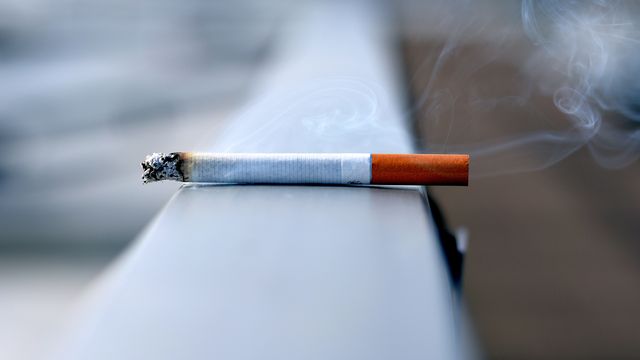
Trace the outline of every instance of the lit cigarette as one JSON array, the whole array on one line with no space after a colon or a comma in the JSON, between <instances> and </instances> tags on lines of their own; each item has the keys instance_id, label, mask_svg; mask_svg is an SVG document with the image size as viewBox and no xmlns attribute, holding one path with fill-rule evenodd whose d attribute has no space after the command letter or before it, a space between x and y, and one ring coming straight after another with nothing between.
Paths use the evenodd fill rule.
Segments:
<instances>
[{"instance_id":1,"label":"lit cigarette","mask_svg":"<svg viewBox=\"0 0 640 360\"><path fill-rule=\"evenodd\" d=\"M141 165L144 171L143 178L145 183L162 180L175 180L185 182L210 183L262 184L377 184L400 185L468 185L469 155L419 154L320 153L213 153L175 152L170 154L157 153L147 156Z\"/></svg>"}]
</instances>

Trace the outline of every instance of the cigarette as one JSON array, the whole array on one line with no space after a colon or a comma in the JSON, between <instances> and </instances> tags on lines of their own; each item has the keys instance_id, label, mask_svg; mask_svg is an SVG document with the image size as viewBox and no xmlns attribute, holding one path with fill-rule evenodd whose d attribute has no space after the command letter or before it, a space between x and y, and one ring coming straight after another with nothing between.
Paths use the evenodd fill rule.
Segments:
<instances>
[{"instance_id":1,"label":"cigarette","mask_svg":"<svg viewBox=\"0 0 640 360\"><path fill-rule=\"evenodd\" d=\"M468 185L469 155L455 154L380 154L358 153L220 153L174 152L169 154L155 153L148 156L142 163L144 183L165 180L174 180L184 182L250 184L375 184L398 185Z\"/></svg>"}]
</instances>

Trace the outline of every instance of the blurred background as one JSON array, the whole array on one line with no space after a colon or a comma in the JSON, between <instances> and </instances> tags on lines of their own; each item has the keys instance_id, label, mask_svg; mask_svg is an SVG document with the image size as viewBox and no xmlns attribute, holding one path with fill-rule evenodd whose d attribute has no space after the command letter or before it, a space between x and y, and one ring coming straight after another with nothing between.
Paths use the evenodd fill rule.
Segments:
<instances>
[{"instance_id":1,"label":"blurred background","mask_svg":"<svg viewBox=\"0 0 640 360\"><path fill-rule=\"evenodd\" d=\"M639 9L635 1L478 1L405 0L384 2L395 25L393 31L410 101L405 116L415 122L415 135L421 151L472 153L472 185L467 189L431 188L453 227L468 234L470 240L464 273L464 292L479 343L488 358L640 358L640 188L638 112L640 108ZM36 359L64 323L77 300L96 276L112 263L178 188L176 183L141 184L139 163L148 152L196 148L213 140L231 113L239 112L252 90L252 79L271 58L271 51L281 39L282 25L301 3L292 1L119 0L97 1L0 0L0 238L0 359Z\"/></svg>"},{"instance_id":2,"label":"blurred background","mask_svg":"<svg viewBox=\"0 0 640 360\"><path fill-rule=\"evenodd\" d=\"M142 187L139 162L150 152L190 149L210 139L222 119L241 102L251 83L251 78L267 57L282 18L293 5L277 1L237 1L229 2L192 0L90 1L0 0L0 160L0 359L31 359L40 357L67 319L76 301L93 279L111 263L169 199L179 185L175 183L162 183Z\"/></svg>"}]
</instances>

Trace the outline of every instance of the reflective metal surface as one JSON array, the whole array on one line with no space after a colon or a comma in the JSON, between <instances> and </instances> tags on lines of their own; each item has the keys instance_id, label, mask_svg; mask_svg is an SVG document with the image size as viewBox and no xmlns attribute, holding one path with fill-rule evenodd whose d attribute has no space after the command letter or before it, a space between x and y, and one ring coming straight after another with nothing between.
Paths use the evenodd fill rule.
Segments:
<instances>
[{"instance_id":1,"label":"reflective metal surface","mask_svg":"<svg viewBox=\"0 0 640 360\"><path fill-rule=\"evenodd\" d=\"M456 314L451 285L423 192L415 187L256 186L183 186L127 253L96 287L70 338L58 353L64 359L173 359L177 358L256 359L449 359L457 357ZM216 139L206 140L197 150L287 152L410 152L412 148L407 123L400 113L402 102L390 39L385 31L384 10L369 2L349 1L311 3L298 9L269 70L260 79L254 102L249 104Z\"/></svg>"}]
</instances>

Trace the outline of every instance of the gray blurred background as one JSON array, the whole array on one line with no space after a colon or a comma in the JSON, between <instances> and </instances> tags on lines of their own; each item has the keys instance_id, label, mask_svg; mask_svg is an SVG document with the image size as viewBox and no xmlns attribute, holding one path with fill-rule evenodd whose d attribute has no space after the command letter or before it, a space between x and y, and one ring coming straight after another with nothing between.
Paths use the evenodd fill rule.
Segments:
<instances>
[{"instance_id":1,"label":"gray blurred background","mask_svg":"<svg viewBox=\"0 0 640 360\"><path fill-rule=\"evenodd\" d=\"M32 359L41 356L68 318L78 298L94 278L107 267L168 200L179 184L161 183L143 187L140 178L140 161L150 152L196 149L200 144L210 142L223 118L240 104L250 87L252 76L266 59L286 10L295 5L281 1L263 1L140 0L90 1L2 0L0 4L0 166L0 353L1 359Z\"/></svg>"},{"instance_id":2,"label":"gray blurred background","mask_svg":"<svg viewBox=\"0 0 640 360\"><path fill-rule=\"evenodd\" d=\"M469 189L431 188L453 227L470 236L463 289L480 343L489 358L640 358L640 221L640 175L636 121L638 65L631 61L640 40L634 20L639 13L633 2L579 2L573 7L560 6L555 1L389 1L389 14L397 24L398 55L404 58L407 94L413 99L405 114L416 122L416 139L423 151L472 153L472 181ZM252 78L270 58L270 49L277 45L282 23L300 3L291 1L120 0L94 1L0 0L0 265L0 359L36 358L59 330L81 294L143 228L177 188L172 182L142 186L138 162L149 152L198 148L212 141L228 116L240 110L252 88ZM528 14L535 17L537 28L525 27ZM593 34L585 40L563 34Z\"/></svg>"}]
</instances>

